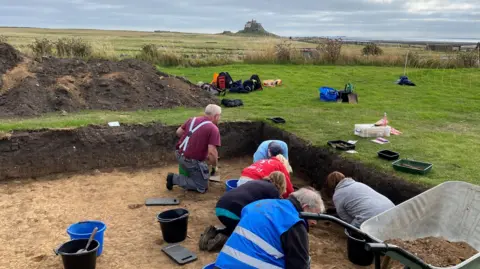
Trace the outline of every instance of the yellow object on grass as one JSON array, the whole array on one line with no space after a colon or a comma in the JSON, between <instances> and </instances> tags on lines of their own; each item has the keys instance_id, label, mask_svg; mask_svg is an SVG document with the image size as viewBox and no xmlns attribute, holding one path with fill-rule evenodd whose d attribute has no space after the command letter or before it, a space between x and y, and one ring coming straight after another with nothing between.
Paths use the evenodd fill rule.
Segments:
<instances>
[{"instance_id":1,"label":"yellow object on grass","mask_svg":"<svg viewBox=\"0 0 480 269\"><path fill-rule=\"evenodd\" d=\"M281 79L277 79L275 80L264 80L263 82L263 86L266 87L274 87L282 85L282 81Z\"/></svg>"}]
</instances>

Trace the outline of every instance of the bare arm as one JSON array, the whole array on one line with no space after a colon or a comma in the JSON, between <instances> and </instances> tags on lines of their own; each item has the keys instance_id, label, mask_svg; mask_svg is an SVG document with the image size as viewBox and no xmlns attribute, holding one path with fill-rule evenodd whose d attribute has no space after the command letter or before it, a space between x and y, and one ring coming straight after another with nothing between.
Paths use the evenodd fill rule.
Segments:
<instances>
[{"instance_id":1,"label":"bare arm","mask_svg":"<svg viewBox=\"0 0 480 269\"><path fill-rule=\"evenodd\" d=\"M179 137L182 137L185 131L182 127L181 125L176 131L176 135Z\"/></svg>"},{"instance_id":2,"label":"bare arm","mask_svg":"<svg viewBox=\"0 0 480 269\"><path fill-rule=\"evenodd\" d=\"M207 159L208 163L216 167L218 164L218 154L217 147L209 144L208 147L208 154Z\"/></svg>"}]
</instances>

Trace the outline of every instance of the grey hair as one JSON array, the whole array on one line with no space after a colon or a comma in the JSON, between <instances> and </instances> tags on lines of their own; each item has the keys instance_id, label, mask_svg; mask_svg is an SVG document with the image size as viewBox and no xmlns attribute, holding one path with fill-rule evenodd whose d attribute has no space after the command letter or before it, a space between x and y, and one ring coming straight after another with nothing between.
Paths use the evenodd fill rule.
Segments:
<instances>
[{"instance_id":1,"label":"grey hair","mask_svg":"<svg viewBox=\"0 0 480 269\"><path fill-rule=\"evenodd\" d=\"M325 212L325 206L323 201L319 192L310 188L302 188L290 194L290 195L296 198L300 203L303 207L305 205L311 208L315 208L320 210L321 213Z\"/></svg>"},{"instance_id":2,"label":"grey hair","mask_svg":"<svg viewBox=\"0 0 480 269\"><path fill-rule=\"evenodd\" d=\"M222 111L221 107L217 105L213 104L210 104L206 106L205 111L205 115L211 116L220 115Z\"/></svg>"}]
</instances>

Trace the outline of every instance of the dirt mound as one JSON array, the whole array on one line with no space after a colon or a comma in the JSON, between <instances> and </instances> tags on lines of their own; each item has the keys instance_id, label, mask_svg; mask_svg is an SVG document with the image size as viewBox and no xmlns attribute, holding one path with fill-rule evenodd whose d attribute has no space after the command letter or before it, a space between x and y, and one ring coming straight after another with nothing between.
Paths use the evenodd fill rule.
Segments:
<instances>
[{"instance_id":1,"label":"dirt mound","mask_svg":"<svg viewBox=\"0 0 480 269\"><path fill-rule=\"evenodd\" d=\"M437 267L445 267L454 266L466 260L476 254L477 254L477 251L467 243L463 242L451 242L443 238L431 237L424 238L410 241L396 240L388 240L387 243L396 245L408 251L421 259L427 263Z\"/></svg>"},{"instance_id":2,"label":"dirt mound","mask_svg":"<svg viewBox=\"0 0 480 269\"><path fill-rule=\"evenodd\" d=\"M4 74L5 72L18 64L21 60L22 59L18 51L15 49L10 45L6 43L0 43L0 74Z\"/></svg>"},{"instance_id":3,"label":"dirt mound","mask_svg":"<svg viewBox=\"0 0 480 269\"><path fill-rule=\"evenodd\" d=\"M10 69L17 65L22 59L18 51L16 50L10 45L6 43L0 43L0 77L4 74ZM1 78L0 81L0 87L1 89L3 83Z\"/></svg>"},{"instance_id":4,"label":"dirt mound","mask_svg":"<svg viewBox=\"0 0 480 269\"><path fill-rule=\"evenodd\" d=\"M182 107L203 107L210 103L218 103L217 98L211 95L184 79L169 76L165 73L159 72L150 64L132 59L116 62L104 60L92 60L87 62L76 59L61 59L50 57L37 61L26 59L19 63L15 61L14 67L3 76L4 87L0 87L0 116L30 116L63 110L69 112L92 109L97 110L129 110Z\"/></svg>"}]
</instances>

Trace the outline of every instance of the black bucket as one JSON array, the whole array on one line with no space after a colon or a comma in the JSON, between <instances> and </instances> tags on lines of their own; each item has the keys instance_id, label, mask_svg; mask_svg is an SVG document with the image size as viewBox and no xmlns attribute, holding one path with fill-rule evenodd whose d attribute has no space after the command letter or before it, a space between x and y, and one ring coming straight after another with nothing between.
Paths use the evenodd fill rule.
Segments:
<instances>
[{"instance_id":1,"label":"black bucket","mask_svg":"<svg viewBox=\"0 0 480 269\"><path fill-rule=\"evenodd\" d=\"M85 248L88 241L88 239L76 239L65 243L55 250L56 255L61 255L63 263L65 269L95 269L96 267L97 251L99 246L99 242L95 240L92 241L87 251L82 253L77 254L76 252L81 249Z\"/></svg>"},{"instance_id":2,"label":"black bucket","mask_svg":"<svg viewBox=\"0 0 480 269\"><path fill-rule=\"evenodd\" d=\"M368 266L373 263L374 255L372 252L365 250L366 240L360 235L352 231L345 229L345 233L348 238L347 243L347 247L348 259L353 263L357 265L364 266Z\"/></svg>"},{"instance_id":3,"label":"black bucket","mask_svg":"<svg viewBox=\"0 0 480 269\"><path fill-rule=\"evenodd\" d=\"M162 233L164 240L168 243L177 243L185 240L187 236L188 219L189 213L187 209L178 208L180 209L175 209L162 212L157 215L157 219L160 223Z\"/></svg>"}]
</instances>

